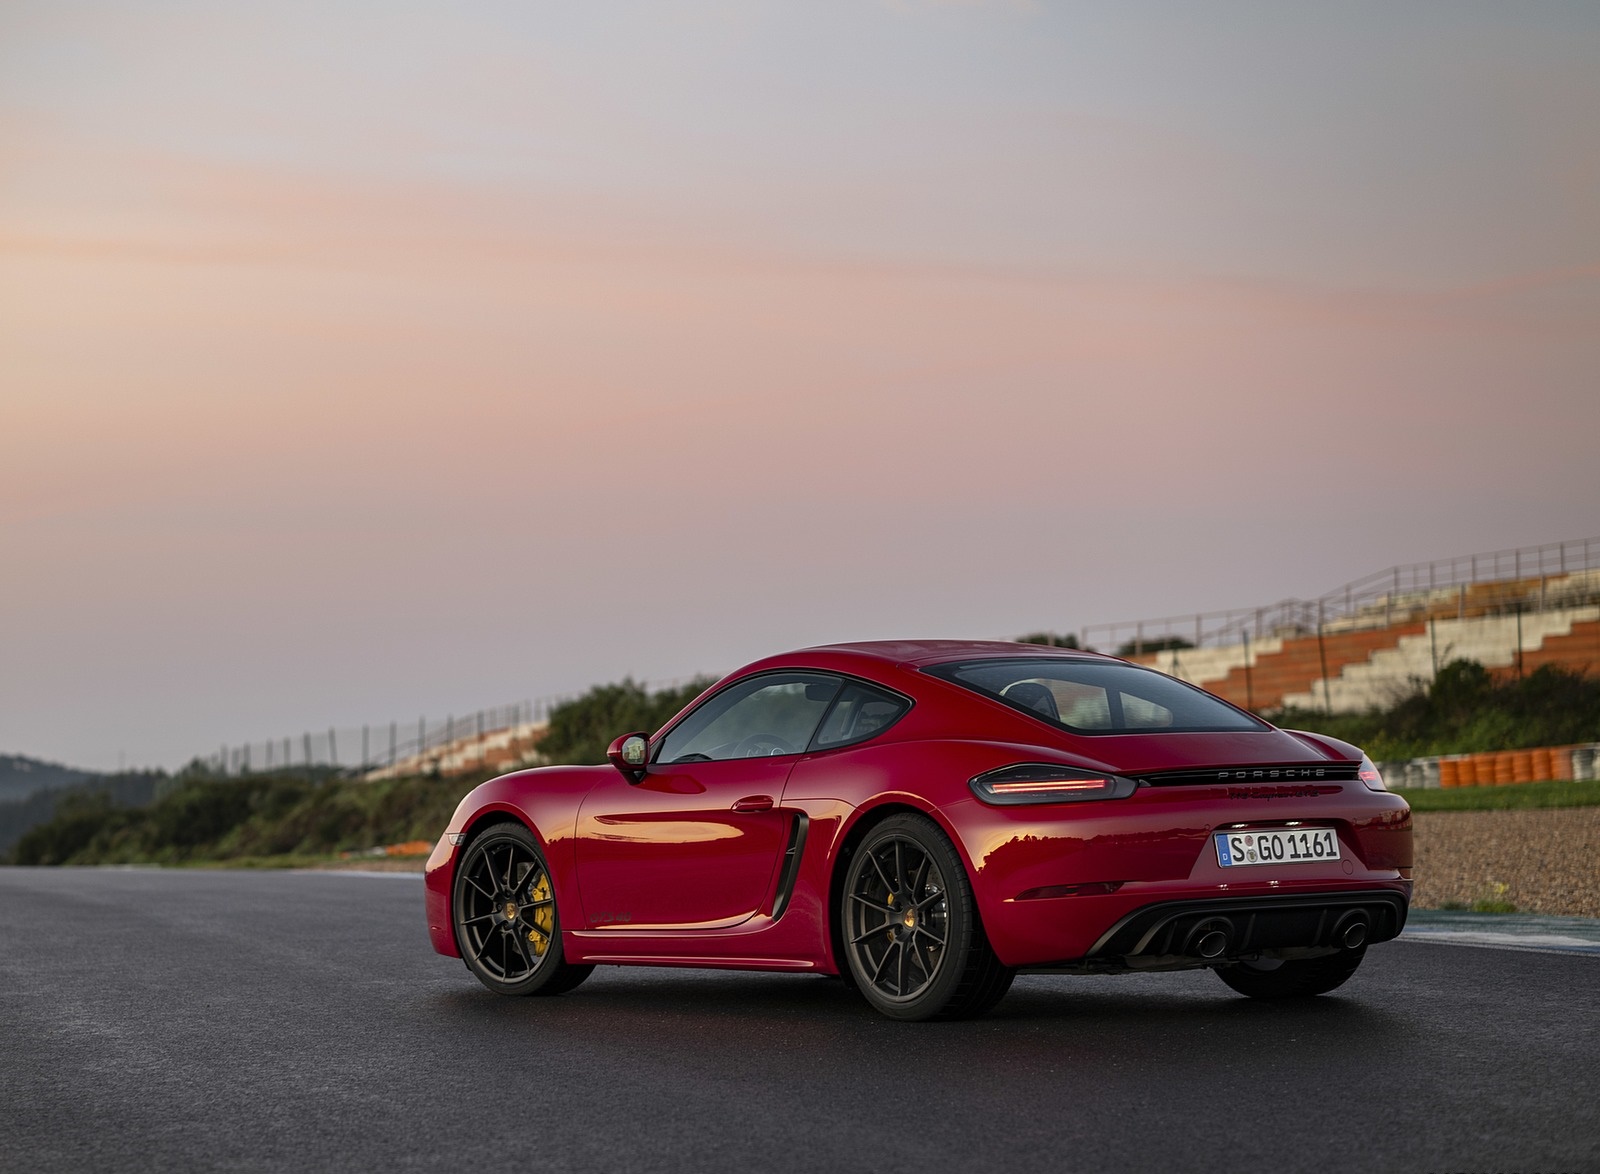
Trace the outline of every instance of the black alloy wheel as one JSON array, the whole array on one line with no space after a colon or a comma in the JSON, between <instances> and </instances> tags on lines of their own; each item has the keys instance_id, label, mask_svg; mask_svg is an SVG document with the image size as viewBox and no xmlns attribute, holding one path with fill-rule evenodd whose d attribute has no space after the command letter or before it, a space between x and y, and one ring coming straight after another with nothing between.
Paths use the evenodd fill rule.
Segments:
<instances>
[{"instance_id":1,"label":"black alloy wheel","mask_svg":"<svg viewBox=\"0 0 1600 1174\"><path fill-rule=\"evenodd\" d=\"M471 840L457 866L452 903L456 940L468 968L489 990L508 995L559 994L576 986L591 974L593 966L575 966L563 962L559 920L550 874L535 837L519 823L501 823L490 826Z\"/></svg>"},{"instance_id":2,"label":"black alloy wheel","mask_svg":"<svg viewBox=\"0 0 1600 1174\"><path fill-rule=\"evenodd\" d=\"M1290 960L1263 960L1233 964L1216 968L1217 976L1229 987L1239 993L1262 1001L1310 997L1326 993L1340 986L1354 974L1364 958L1365 946L1317 958Z\"/></svg>"},{"instance_id":3,"label":"black alloy wheel","mask_svg":"<svg viewBox=\"0 0 1600 1174\"><path fill-rule=\"evenodd\" d=\"M965 1017L983 1013L997 1003L1010 987L1014 972L997 961L984 935L968 878L957 853L938 826L925 816L907 813L891 816L868 832L848 864L839 913L846 961L853 982L875 1008L894 1019L911 1020Z\"/></svg>"}]
</instances>

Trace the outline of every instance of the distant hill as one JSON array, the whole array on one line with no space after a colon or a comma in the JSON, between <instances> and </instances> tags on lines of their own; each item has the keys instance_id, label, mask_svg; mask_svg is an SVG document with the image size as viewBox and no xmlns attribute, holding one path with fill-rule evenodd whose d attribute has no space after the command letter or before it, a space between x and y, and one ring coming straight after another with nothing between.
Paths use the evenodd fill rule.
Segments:
<instances>
[{"instance_id":1,"label":"distant hill","mask_svg":"<svg viewBox=\"0 0 1600 1174\"><path fill-rule=\"evenodd\" d=\"M102 775L56 767L51 769L82 776L82 781L67 786L52 786L36 790L25 798L0 803L0 863L4 862L20 838L33 827L52 821L60 811L87 806L97 808L137 808L150 804L169 777L162 772Z\"/></svg>"},{"instance_id":2,"label":"distant hill","mask_svg":"<svg viewBox=\"0 0 1600 1174\"><path fill-rule=\"evenodd\" d=\"M81 770L18 755L0 755L0 802L20 801L37 792L73 786L99 776L97 772Z\"/></svg>"}]
</instances>

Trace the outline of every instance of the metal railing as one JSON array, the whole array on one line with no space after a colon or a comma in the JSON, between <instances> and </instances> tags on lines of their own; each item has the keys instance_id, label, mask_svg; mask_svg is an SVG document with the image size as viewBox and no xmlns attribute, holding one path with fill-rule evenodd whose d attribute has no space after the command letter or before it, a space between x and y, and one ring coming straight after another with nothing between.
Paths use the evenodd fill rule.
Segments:
<instances>
[{"instance_id":1,"label":"metal railing","mask_svg":"<svg viewBox=\"0 0 1600 1174\"><path fill-rule=\"evenodd\" d=\"M439 719L422 716L412 721L397 721L303 732L299 735L222 746L219 751L200 760L209 768L230 775L287 770L330 770L361 773L443 751L473 737L481 741L505 730L546 720L551 709L569 697L551 696Z\"/></svg>"},{"instance_id":2,"label":"metal railing","mask_svg":"<svg viewBox=\"0 0 1600 1174\"><path fill-rule=\"evenodd\" d=\"M437 759L466 757L470 760L475 746L481 760L490 742L503 741L508 732L524 731L547 722L552 709L577 698L579 694L555 694L442 719L419 717L413 721L399 721L307 731L293 736L221 746L218 751L198 759L210 771L231 775L287 770L364 774L401 764L414 763L422 770ZM639 683L653 693L678 687L698 678L691 676L656 682Z\"/></svg>"},{"instance_id":3,"label":"metal railing","mask_svg":"<svg viewBox=\"0 0 1600 1174\"><path fill-rule=\"evenodd\" d=\"M1081 645L1111 651L1126 648L1135 654L1170 646L1219 647L1279 636L1304 635L1322 631L1384 627L1418 617L1502 611L1536 612L1600 600L1600 575L1585 576L1578 583L1566 582L1570 577L1600 571L1600 538L1589 538L1396 566L1358 578L1314 599L1288 599L1264 606L1091 625L1079 631ZM1473 589L1500 583L1503 589L1485 594Z\"/></svg>"}]
</instances>

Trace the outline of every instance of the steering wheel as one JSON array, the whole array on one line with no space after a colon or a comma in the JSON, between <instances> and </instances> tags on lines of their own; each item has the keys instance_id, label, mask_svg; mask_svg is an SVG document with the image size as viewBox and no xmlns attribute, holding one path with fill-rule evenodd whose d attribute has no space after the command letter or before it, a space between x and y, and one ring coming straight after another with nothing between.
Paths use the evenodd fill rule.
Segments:
<instances>
[{"instance_id":1,"label":"steering wheel","mask_svg":"<svg viewBox=\"0 0 1600 1174\"><path fill-rule=\"evenodd\" d=\"M774 735L766 733L755 733L747 736L739 741L734 748L732 757L738 758L787 755L799 752L784 740Z\"/></svg>"}]
</instances>

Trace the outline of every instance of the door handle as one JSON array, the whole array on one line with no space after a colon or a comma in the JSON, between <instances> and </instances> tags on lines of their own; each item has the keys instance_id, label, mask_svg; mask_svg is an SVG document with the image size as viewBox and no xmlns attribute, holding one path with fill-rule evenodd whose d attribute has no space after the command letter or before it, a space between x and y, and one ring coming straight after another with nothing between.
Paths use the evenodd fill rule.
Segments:
<instances>
[{"instance_id":1,"label":"door handle","mask_svg":"<svg viewBox=\"0 0 1600 1174\"><path fill-rule=\"evenodd\" d=\"M755 813L769 811L774 807L773 797L766 795L754 795L741 798L733 803L731 810L737 813Z\"/></svg>"}]
</instances>

